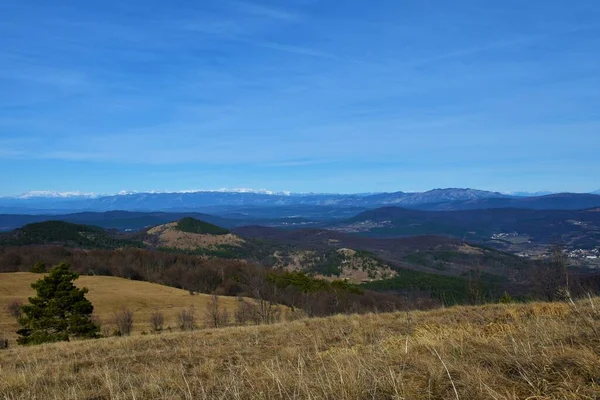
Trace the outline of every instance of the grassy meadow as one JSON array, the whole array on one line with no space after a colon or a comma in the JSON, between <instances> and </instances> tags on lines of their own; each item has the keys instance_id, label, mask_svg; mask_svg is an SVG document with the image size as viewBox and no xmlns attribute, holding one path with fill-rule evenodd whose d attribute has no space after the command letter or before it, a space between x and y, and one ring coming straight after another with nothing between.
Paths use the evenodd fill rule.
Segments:
<instances>
[{"instance_id":1,"label":"grassy meadow","mask_svg":"<svg viewBox=\"0 0 600 400\"><path fill-rule=\"evenodd\" d=\"M188 291L146 282L106 276L82 276L74 282L77 287L86 287L90 290L86 296L94 306L94 315L99 318L103 326L113 328L114 313L120 311L124 307L134 312L134 326L132 334L139 334L150 331L149 319L151 314L157 310L163 313L165 321L165 327L169 326L176 330L178 325L177 319L180 311L191 306L195 307L200 324L207 304L211 299L211 295L201 294L191 295ZM26 273L0 273L0 337L6 337L10 339L17 339L16 330L20 327L15 319L9 315L6 306L11 302L17 300L27 304L27 298L35 295L35 291L31 288L31 284L42 277L42 274ZM219 296L219 306L228 310L231 316L237 307L238 299L233 297Z\"/></svg>"},{"instance_id":2,"label":"grassy meadow","mask_svg":"<svg viewBox=\"0 0 600 400\"><path fill-rule=\"evenodd\" d=\"M600 298L589 298L575 302L556 303L502 304L383 314L343 315L318 319L306 319L270 325L236 327L124 337L26 347L13 346L0 352L0 398L8 400L27 399L73 399L84 400L143 399L472 399L598 399L600 395Z\"/></svg>"}]
</instances>

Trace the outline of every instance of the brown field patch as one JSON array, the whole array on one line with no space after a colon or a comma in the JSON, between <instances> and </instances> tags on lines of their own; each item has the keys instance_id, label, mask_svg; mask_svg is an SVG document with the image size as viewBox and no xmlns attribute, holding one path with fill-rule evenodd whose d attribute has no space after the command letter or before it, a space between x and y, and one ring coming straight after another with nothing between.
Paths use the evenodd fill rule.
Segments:
<instances>
[{"instance_id":1,"label":"brown field patch","mask_svg":"<svg viewBox=\"0 0 600 400\"><path fill-rule=\"evenodd\" d=\"M94 313L104 325L114 326L113 321L114 313L125 307L134 312L134 327L133 334L139 334L144 331L149 331L150 327L148 321L152 313L156 310L161 311L165 318L165 325L177 329L177 318L180 311L184 308L191 306L195 307L200 324L202 324L203 314L211 295L197 294L191 295L188 291L151 283L114 277L100 276L82 276L74 283L79 287L86 287L90 290L86 296L94 306ZM0 273L0 336L5 336L11 339L17 338L16 331L19 327L16 321L8 314L6 307L11 301L18 300L26 304L28 297L35 295L35 291L29 285L42 277L42 274L24 273ZM218 302L232 314L237 307L238 298L221 296Z\"/></svg>"}]
</instances>

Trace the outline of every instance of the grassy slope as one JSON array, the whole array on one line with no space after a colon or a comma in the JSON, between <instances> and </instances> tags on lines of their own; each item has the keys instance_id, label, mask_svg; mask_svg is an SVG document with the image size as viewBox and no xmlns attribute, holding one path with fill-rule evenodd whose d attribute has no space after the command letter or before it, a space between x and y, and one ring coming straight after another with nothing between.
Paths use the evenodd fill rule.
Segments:
<instances>
[{"instance_id":1,"label":"grassy slope","mask_svg":"<svg viewBox=\"0 0 600 400\"><path fill-rule=\"evenodd\" d=\"M56 344L27 348L13 348L0 352L0 397L13 400L57 398L66 399L273 399L277 398L354 399L595 399L600 391L600 298L595 298L571 305L563 303L543 303L473 307L457 307L426 312L341 316L292 322L268 326L227 328L223 329Z\"/></svg>"},{"instance_id":2,"label":"grassy slope","mask_svg":"<svg viewBox=\"0 0 600 400\"><path fill-rule=\"evenodd\" d=\"M95 308L95 313L106 326L112 324L114 312L121 310L125 306L134 312L134 334L149 331L148 318L154 310L160 310L165 315L165 326L177 327L177 316L183 307L195 306L197 312L197 316L201 324L207 303L210 299L209 295L202 294L190 295L188 291L146 282L129 280L115 277L97 276L82 276L74 283L79 287L86 287L90 290L87 296ZM28 297L36 294L29 285L42 277L42 274L24 273L0 273L0 335L14 339L19 325L8 314L5 306L14 300L19 300L25 303ZM237 299L232 297L220 297L220 304L232 313L237 308Z\"/></svg>"}]
</instances>

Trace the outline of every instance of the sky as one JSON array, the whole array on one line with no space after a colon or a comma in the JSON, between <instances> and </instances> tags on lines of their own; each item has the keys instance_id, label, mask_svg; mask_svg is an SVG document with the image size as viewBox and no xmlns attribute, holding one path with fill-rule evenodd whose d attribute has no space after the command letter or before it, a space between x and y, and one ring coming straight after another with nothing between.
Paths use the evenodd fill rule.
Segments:
<instances>
[{"instance_id":1,"label":"sky","mask_svg":"<svg viewBox=\"0 0 600 400\"><path fill-rule=\"evenodd\" d=\"M562 191L589 192L600 188L600 3L596 0L561 1L413 0L344 1L322 0L85 1L1 0L0 5L0 196L39 190L98 192L238 188L265 188L276 191L339 192L418 191L443 187L466 187L502 191Z\"/></svg>"}]
</instances>

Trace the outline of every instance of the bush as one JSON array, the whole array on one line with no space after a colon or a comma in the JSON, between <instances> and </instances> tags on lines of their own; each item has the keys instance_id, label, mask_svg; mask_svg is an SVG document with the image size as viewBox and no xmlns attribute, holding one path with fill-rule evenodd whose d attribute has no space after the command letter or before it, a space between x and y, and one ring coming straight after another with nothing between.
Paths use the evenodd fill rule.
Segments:
<instances>
[{"instance_id":1,"label":"bush","mask_svg":"<svg viewBox=\"0 0 600 400\"><path fill-rule=\"evenodd\" d=\"M9 345L8 339L7 339L0 337L0 350L6 349L10 346Z\"/></svg>"},{"instance_id":2,"label":"bush","mask_svg":"<svg viewBox=\"0 0 600 400\"><path fill-rule=\"evenodd\" d=\"M164 328L164 317L163 313L157 310L151 314L150 319L150 323L151 331L155 332L159 332L163 330Z\"/></svg>"},{"instance_id":3,"label":"bush","mask_svg":"<svg viewBox=\"0 0 600 400\"><path fill-rule=\"evenodd\" d=\"M114 317L115 321L115 325L117 326L117 335L129 336L133 329L133 323L134 321L133 316L133 312L127 309L128 308L123 308L122 310L116 313Z\"/></svg>"},{"instance_id":4,"label":"bush","mask_svg":"<svg viewBox=\"0 0 600 400\"><path fill-rule=\"evenodd\" d=\"M46 271L46 266L44 263L40 262L36 262L30 269L30 272L35 273L45 273Z\"/></svg>"},{"instance_id":5,"label":"bush","mask_svg":"<svg viewBox=\"0 0 600 400\"><path fill-rule=\"evenodd\" d=\"M499 302L503 304L507 304L514 303L514 299L506 292L505 291Z\"/></svg>"},{"instance_id":6,"label":"bush","mask_svg":"<svg viewBox=\"0 0 600 400\"><path fill-rule=\"evenodd\" d=\"M21 317L22 315L22 308L23 304L21 301L15 300L11 302L10 302L7 307L7 312L13 317L17 319Z\"/></svg>"},{"instance_id":7,"label":"bush","mask_svg":"<svg viewBox=\"0 0 600 400\"><path fill-rule=\"evenodd\" d=\"M195 330L197 326L196 325L196 321L195 308L191 305L188 309L184 308L179 314L179 326L182 331L188 331Z\"/></svg>"},{"instance_id":8,"label":"bush","mask_svg":"<svg viewBox=\"0 0 600 400\"><path fill-rule=\"evenodd\" d=\"M208 327L214 328L218 328L226 326L229 321L229 315L226 309L221 309L219 305L219 295L213 295L211 299L208 303L205 312L205 321Z\"/></svg>"},{"instance_id":9,"label":"bush","mask_svg":"<svg viewBox=\"0 0 600 400\"><path fill-rule=\"evenodd\" d=\"M234 316L237 323L241 325L245 325L249 323L260 324L262 320L261 316L258 310L258 306L247 301L240 298L237 309Z\"/></svg>"}]
</instances>

